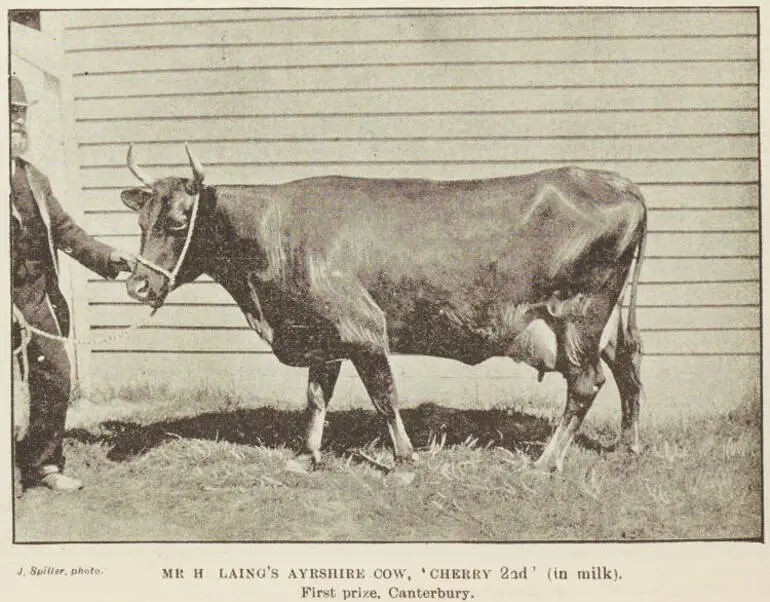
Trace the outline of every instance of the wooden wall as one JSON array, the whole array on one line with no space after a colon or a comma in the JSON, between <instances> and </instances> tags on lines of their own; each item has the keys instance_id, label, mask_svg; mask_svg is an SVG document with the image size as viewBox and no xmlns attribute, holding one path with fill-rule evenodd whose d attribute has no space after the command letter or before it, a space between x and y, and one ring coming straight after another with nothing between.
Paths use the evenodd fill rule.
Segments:
<instances>
[{"instance_id":1,"label":"wooden wall","mask_svg":"<svg viewBox=\"0 0 770 602\"><path fill-rule=\"evenodd\" d=\"M713 367L736 358L744 368L738 387L756 387L760 347L760 251L759 226L757 13L753 10L512 10L488 11L317 11L301 10L141 11L76 11L63 13L65 47L74 75L76 126L85 227L105 241L134 252L139 248L136 218L120 204L119 189L136 185L124 162L128 142L136 142L137 159L154 175L188 174L183 142L187 140L206 167L209 183L269 183L322 174L394 177L465 178L518 174L568 163L617 171L640 184L648 202L650 234L638 302L646 353L674 385L677 362L714 379ZM274 360L223 291L205 279L174 292L148 329L93 349L90 370L95 384L115 384L119 366L137 366L131 378L161 378L153 371L203 354L214 378L234 365L253 365L255 374ZM103 335L141 319L148 311L127 298L123 285L92 278L84 286L92 334Z\"/></svg>"}]
</instances>

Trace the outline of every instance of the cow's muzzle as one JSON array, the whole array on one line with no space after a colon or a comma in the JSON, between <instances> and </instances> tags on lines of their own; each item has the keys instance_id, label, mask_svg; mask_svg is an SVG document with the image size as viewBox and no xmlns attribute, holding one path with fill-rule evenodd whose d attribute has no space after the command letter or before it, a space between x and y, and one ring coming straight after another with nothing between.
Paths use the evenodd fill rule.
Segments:
<instances>
[{"instance_id":1,"label":"cow's muzzle","mask_svg":"<svg viewBox=\"0 0 770 602\"><path fill-rule=\"evenodd\" d=\"M126 284L127 291L129 295L136 300L156 308L162 305L164 295L158 295L153 292L147 278L140 276L131 276L128 280Z\"/></svg>"},{"instance_id":2,"label":"cow's muzzle","mask_svg":"<svg viewBox=\"0 0 770 602\"><path fill-rule=\"evenodd\" d=\"M132 277L126 282L127 291L130 296L135 299L142 302L147 302L150 292L150 288L147 279L140 277Z\"/></svg>"}]
</instances>

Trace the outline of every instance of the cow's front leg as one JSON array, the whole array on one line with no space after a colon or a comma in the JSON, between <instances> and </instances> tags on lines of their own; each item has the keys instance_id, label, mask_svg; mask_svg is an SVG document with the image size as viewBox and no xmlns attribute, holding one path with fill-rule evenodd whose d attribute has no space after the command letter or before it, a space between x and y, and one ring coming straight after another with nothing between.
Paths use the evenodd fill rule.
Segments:
<instances>
[{"instance_id":1,"label":"cow's front leg","mask_svg":"<svg viewBox=\"0 0 770 602\"><path fill-rule=\"evenodd\" d=\"M385 421L392 441L396 464L411 462L413 456L413 448L405 429L399 411L398 399L389 362L385 353L367 352L363 352L352 355L351 359L358 372L367 391L377 411Z\"/></svg>"},{"instance_id":2,"label":"cow's front leg","mask_svg":"<svg viewBox=\"0 0 770 602\"><path fill-rule=\"evenodd\" d=\"M307 391L307 410L308 420L305 441L306 449L310 453L312 468L317 467L321 462L321 445L327 407L333 393L340 372L341 364L340 360L310 366Z\"/></svg>"}]
</instances>

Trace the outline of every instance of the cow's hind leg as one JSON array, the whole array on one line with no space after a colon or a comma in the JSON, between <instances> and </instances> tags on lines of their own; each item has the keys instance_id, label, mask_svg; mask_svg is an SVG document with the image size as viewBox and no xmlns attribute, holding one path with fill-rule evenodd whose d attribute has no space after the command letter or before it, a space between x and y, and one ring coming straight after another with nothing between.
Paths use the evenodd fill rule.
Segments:
<instances>
[{"instance_id":1,"label":"cow's hind leg","mask_svg":"<svg viewBox=\"0 0 770 602\"><path fill-rule=\"evenodd\" d=\"M605 379L601 365L596 357L596 361L588 363L581 367L572 367L565 377L567 381L567 403L563 414L556 429L553 433L540 457L534 464L534 468L545 471L561 471L564 458L573 440Z\"/></svg>"},{"instance_id":2,"label":"cow's hind leg","mask_svg":"<svg viewBox=\"0 0 770 602\"><path fill-rule=\"evenodd\" d=\"M396 464L410 462L413 456L413 448L406 432L400 415L397 395L390 366L387 357L384 353L368 352L355 353L351 358L377 411L386 423L393 446Z\"/></svg>"},{"instance_id":3,"label":"cow's hind leg","mask_svg":"<svg viewBox=\"0 0 770 602\"><path fill-rule=\"evenodd\" d=\"M341 361L333 361L310 366L307 391L307 409L308 419L305 440L306 448L310 455L312 468L318 467L321 461L321 445L327 407L331 397L340 372Z\"/></svg>"},{"instance_id":4,"label":"cow's hind leg","mask_svg":"<svg viewBox=\"0 0 770 602\"><path fill-rule=\"evenodd\" d=\"M621 435L619 444L634 453L641 453L641 447L639 433L640 397L641 391L640 371L642 355L642 346L638 331L631 328L624 330L621 318L618 322L616 337L602 351L602 357L612 372L618 388L621 401L622 414L621 421Z\"/></svg>"},{"instance_id":5,"label":"cow's hind leg","mask_svg":"<svg viewBox=\"0 0 770 602\"><path fill-rule=\"evenodd\" d=\"M557 368L564 376L567 383L567 400L563 415L540 457L535 463L535 468L548 471L561 470L565 455L582 423L605 379L600 359L601 334L612 312L613 307L606 298L594 297L579 316L563 321L557 331L557 337L559 342Z\"/></svg>"}]
</instances>

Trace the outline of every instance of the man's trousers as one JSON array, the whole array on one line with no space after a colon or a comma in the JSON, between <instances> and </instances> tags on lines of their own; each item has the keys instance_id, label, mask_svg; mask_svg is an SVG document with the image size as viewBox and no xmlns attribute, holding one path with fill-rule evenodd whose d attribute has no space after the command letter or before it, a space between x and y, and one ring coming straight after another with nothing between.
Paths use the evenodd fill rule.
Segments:
<instances>
[{"instance_id":1,"label":"man's trousers","mask_svg":"<svg viewBox=\"0 0 770 602\"><path fill-rule=\"evenodd\" d=\"M66 417L71 390L70 363L65 343L32 333L26 352L19 361L27 360L27 365L22 367L22 373L26 373L26 383L29 389L30 406L29 411L29 425L26 437L18 444L16 462L20 470L23 485L33 484L53 466L63 469L64 461L62 446ZM57 335L61 334L56 315L47 295L24 295L24 291L14 291L14 302L21 297L25 302L16 305L29 324L41 330ZM14 323L13 344L16 349L21 342L21 332L18 325Z\"/></svg>"}]
</instances>

